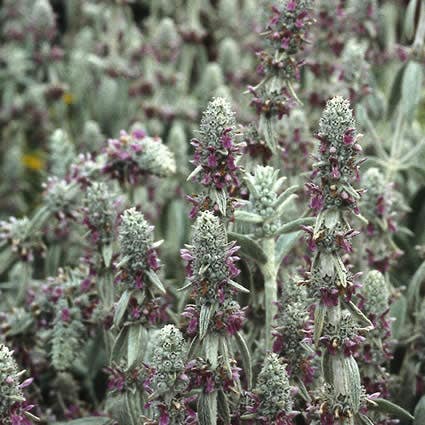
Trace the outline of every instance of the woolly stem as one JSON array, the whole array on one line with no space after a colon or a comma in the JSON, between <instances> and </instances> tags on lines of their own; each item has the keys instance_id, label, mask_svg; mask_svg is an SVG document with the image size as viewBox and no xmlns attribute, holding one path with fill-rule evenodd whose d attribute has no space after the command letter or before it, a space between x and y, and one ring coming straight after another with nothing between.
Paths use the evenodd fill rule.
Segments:
<instances>
[{"instance_id":1,"label":"woolly stem","mask_svg":"<svg viewBox=\"0 0 425 425\"><path fill-rule=\"evenodd\" d=\"M275 239L265 239L263 242L263 250L268 260L261 268L264 279L265 299L265 312L266 316L265 329L266 351L272 348L271 328L273 319L277 313L277 273L278 271L275 262Z\"/></svg>"}]
</instances>

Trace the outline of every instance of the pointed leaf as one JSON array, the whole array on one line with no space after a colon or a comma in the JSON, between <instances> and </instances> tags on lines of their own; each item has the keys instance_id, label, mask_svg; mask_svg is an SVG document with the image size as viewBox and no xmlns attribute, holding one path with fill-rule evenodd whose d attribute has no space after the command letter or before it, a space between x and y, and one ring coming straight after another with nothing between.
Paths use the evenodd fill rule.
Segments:
<instances>
[{"instance_id":1,"label":"pointed leaf","mask_svg":"<svg viewBox=\"0 0 425 425\"><path fill-rule=\"evenodd\" d=\"M229 239L236 241L240 248L240 252L247 257L250 258L260 264L265 264L267 261L267 257L259 244L252 239L244 235L232 232L229 232L228 235Z\"/></svg>"},{"instance_id":2,"label":"pointed leaf","mask_svg":"<svg viewBox=\"0 0 425 425\"><path fill-rule=\"evenodd\" d=\"M113 249L112 244L102 245L102 254L104 262L106 267L108 267L110 266L113 253Z\"/></svg>"},{"instance_id":3,"label":"pointed leaf","mask_svg":"<svg viewBox=\"0 0 425 425\"><path fill-rule=\"evenodd\" d=\"M250 291L246 288L238 283L232 280L230 280L228 281L229 285L230 285L239 291L243 293L250 293Z\"/></svg>"},{"instance_id":4,"label":"pointed leaf","mask_svg":"<svg viewBox=\"0 0 425 425\"><path fill-rule=\"evenodd\" d=\"M201 309L199 319L199 336L200 340L204 340L203 339L207 333L210 321L212 311L212 307L210 305L204 304L201 307Z\"/></svg>"},{"instance_id":5,"label":"pointed leaf","mask_svg":"<svg viewBox=\"0 0 425 425\"><path fill-rule=\"evenodd\" d=\"M345 304L351 312L356 319L361 323L363 323L372 330L374 327L372 323L363 313L351 300L350 302L346 303Z\"/></svg>"},{"instance_id":6,"label":"pointed leaf","mask_svg":"<svg viewBox=\"0 0 425 425\"><path fill-rule=\"evenodd\" d=\"M276 233L278 235L288 233L292 233L292 232L300 230L300 226L305 225L311 225L315 223L315 218L311 217L307 217L305 218L300 218L284 224L284 225L280 227Z\"/></svg>"},{"instance_id":7,"label":"pointed leaf","mask_svg":"<svg viewBox=\"0 0 425 425\"><path fill-rule=\"evenodd\" d=\"M414 421L414 425L421 425L425 424L425 396L422 396L422 397L416 405L414 412L415 419Z\"/></svg>"},{"instance_id":8,"label":"pointed leaf","mask_svg":"<svg viewBox=\"0 0 425 425\"><path fill-rule=\"evenodd\" d=\"M137 359L141 357L141 352L142 347L146 346L146 342L143 337L145 331L141 325L130 325L128 330L127 349L127 367L130 368L133 366Z\"/></svg>"},{"instance_id":9,"label":"pointed leaf","mask_svg":"<svg viewBox=\"0 0 425 425\"><path fill-rule=\"evenodd\" d=\"M231 414L228 399L226 394L221 390L218 391L217 400L217 406L218 414L224 424L230 424L231 422Z\"/></svg>"},{"instance_id":10,"label":"pointed leaf","mask_svg":"<svg viewBox=\"0 0 425 425\"><path fill-rule=\"evenodd\" d=\"M155 272L151 270L148 270L145 272L151 282L162 294L166 294L166 291L161 281L158 276Z\"/></svg>"},{"instance_id":11,"label":"pointed leaf","mask_svg":"<svg viewBox=\"0 0 425 425\"><path fill-rule=\"evenodd\" d=\"M297 232L283 234L279 237L276 243L275 250L275 262L278 267L285 256L287 256L303 234L302 230Z\"/></svg>"},{"instance_id":12,"label":"pointed leaf","mask_svg":"<svg viewBox=\"0 0 425 425\"><path fill-rule=\"evenodd\" d=\"M119 326L120 323L125 313L132 294L132 291L128 290L124 291L120 298L115 307L115 310L113 322L115 326Z\"/></svg>"},{"instance_id":13,"label":"pointed leaf","mask_svg":"<svg viewBox=\"0 0 425 425\"><path fill-rule=\"evenodd\" d=\"M235 340L241 356L243 368L246 377L248 390L252 385L252 364L251 355L245 340L243 336L240 331L235 334Z\"/></svg>"},{"instance_id":14,"label":"pointed leaf","mask_svg":"<svg viewBox=\"0 0 425 425\"><path fill-rule=\"evenodd\" d=\"M409 40L413 38L415 30L415 16L417 8L418 0L410 0L408 6L406 10L403 28L405 37Z\"/></svg>"},{"instance_id":15,"label":"pointed leaf","mask_svg":"<svg viewBox=\"0 0 425 425\"><path fill-rule=\"evenodd\" d=\"M317 347L320 338L322 334L327 308L323 305L322 304L318 304L315 309L314 316L314 343Z\"/></svg>"},{"instance_id":16,"label":"pointed leaf","mask_svg":"<svg viewBox=\"0 0 425 425\"><path fill-rule=\"evenodd\" d=\"M235 218L237 221L241 221L249 223L261 223L265 220L262 219L264 218L259 215L255 213L247 211L242 211L240 210L235 212Z\"/></svg>"},{"instance_id":17,"label":"pointed leaf","mask_svg":"<svg viewBox=\"0 0 425 425\"><path fill-rule=\"evenodd\" d=\"M396 404L384 399L379 398L373 400L376 405L372 405L371 409L375 409L382 413L389 414L395 416L400 419L407 420L413 420L414 418L410 413L400 406Z\"/></svg>"}]
</instances>

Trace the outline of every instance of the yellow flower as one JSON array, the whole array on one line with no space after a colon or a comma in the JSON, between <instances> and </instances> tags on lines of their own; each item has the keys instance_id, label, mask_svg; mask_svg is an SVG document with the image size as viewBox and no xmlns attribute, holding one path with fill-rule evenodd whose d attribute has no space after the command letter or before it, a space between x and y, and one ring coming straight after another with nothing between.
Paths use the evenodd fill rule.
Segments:
<instances>
[{"instance_id":1,"label":"yellow flower","mask_svg":"<svg viewBox=\"0 0 425 425\"><path fill-rule=\"evenodd\" d=\"M68 92L65 92L62 97L63 100L66 105L70 105L73 104L74 100L74 98L72 94Z\"/></svg>"},{"instance_id":2,"label":"yellow flower","mask_svg":"<svg viewBox=\"0 0 425 425\"><path fill-rule=\"evenodd\" d=\"M44 162L39 155L40 154L24 154L21 160L23 165L27 168L36 171L40 171L44 166Z\"/></svg>"}]
</instances>

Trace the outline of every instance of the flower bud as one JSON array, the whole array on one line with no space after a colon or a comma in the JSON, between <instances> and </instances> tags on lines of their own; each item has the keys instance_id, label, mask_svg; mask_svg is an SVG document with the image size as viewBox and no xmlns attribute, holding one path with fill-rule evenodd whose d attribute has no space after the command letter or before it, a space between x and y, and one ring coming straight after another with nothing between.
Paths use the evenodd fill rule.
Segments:
<instances>
[{"instance_id":1,"label":"flower bud","mask_svg":"<svg viewBox=\"0 0 425 425\"><path fill-rule=\"evenodd\" d=\"M368 272L363 281L363 284L360 293L365 299L365 309L366 313L380 316L388 310L389 306L389 298L390 294L388 288L387 283L383 274L377 270L373 270Z\"/></svg>"}]
</instances>

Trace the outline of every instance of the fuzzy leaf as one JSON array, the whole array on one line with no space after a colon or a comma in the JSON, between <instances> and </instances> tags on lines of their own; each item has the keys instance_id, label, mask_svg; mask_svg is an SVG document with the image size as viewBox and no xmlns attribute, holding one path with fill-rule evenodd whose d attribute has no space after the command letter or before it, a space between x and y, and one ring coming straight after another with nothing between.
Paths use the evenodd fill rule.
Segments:
<instances>
[{"instance_id":1,"label":"fuzzy leaf","mask_svg":"<svg viewBox=\"0 0 425 425\"><path fill-rule=\"evenodd\" d=\"M140 356L141 347L145 346L147 341L144 341L144 328L140 325L129 325L127 344L127 367L131 368Z\"/></svg>"},{"instance_id":2,"label":"fuzzy leaf","mask_svg":"<svg viewBox=\"0 0 425 425\"><path fill-rule=\"evenodd\" d=\"M301 236L302 236L303 232L302 231L292 232L293 233L282 234L278 239L275 246L275 262L278 267L285 256L288 255L291 250L298 241Z\"/></svg>"},{"instance_id":3,"label":"fuzzy leaf","mask_svg":"<svg viewBox=\"0 0 425 425\"><path fill-rule=\"evenodd\" d=\"M402 94L401 105L402 109L409 121L413 119L417 106L421 98L422 91L423 75L423 65L413 61L409 61L407 65L403 76L402 85Z\"/></svg>"},{"instance_id":4,"label":"fuzzy leaf","mask_svg":"<svg viewBox=\"0 0 425 425\"><path fill-rule=\"evenodd\" d=\"M415 30L415 17L418 1L419 0L410 0L408 6L406 10L403 28L405 37L409 40L413 38Z\"/></svg>"},{"instance_id":5,"label":"fuzzy leaf","mask_svg":"<svg viewBox=\"0 0 425 425\"><path fill-rule=\"evenodd\" d=\"M244 235L232 232L229 232L228 235L229 239L236 241L240 248L240 252L247 257L250 258L260 264L265 264L267 261L267 257L262 249L259 244L252 239Z\"/></svg>"},{"instance_id":6,"label":"fuzzy leaf","mask_svg":"<svg viewBox=\"0 0 425 425\"><path fill-rule=\"evenodd\" d=\"M235 214L235 219L238 221L242 221L248 223L262 223L264 218L259 215L252 212L244 211L236 211Z\"/></svg>"},{"instance_id":7,"label":"fuzzy leaf","mask_svg":"<svg viewBox=\"0 0 425 425\"><path fill-rule=\"evenodd\" d=\"M390 315L396 319L392 323L392 334L395 339L400 339L405 329L405 325L407 314L407 301L403 294L390 306Z\"/></svg>"},{"instance_id":8,"label":"fuzzy leaf","mask_svg":"<svg viewBox=\"0 0 425 425\"><path fill-rule=\"evenodd\" d=\"M120 331L115 340L112 346L111 353L111 362L115 361L119 361L125 354L125 351L127 347L128 327L123 327Z\"/></svg>"},{"instance_id":9,"label":"fuzzy leaf","mask_svg":"<svg viewBox=\"0 0 425 425\"><path fill-rule=\"evenodd\" d=\"M419 311L421 300L420 293L422 285L425 281L425 260L419 267L413 276L408 286L407 295L409 303L409 308L411 308L415 311Z\"/></svg>"},{"instance_id":10,"label":"fuzzy leaf","mask_svg":"<svg viewBox=\"0 0 425 425\"><path fill-rule=\"evenodd\" d=\"M363 313L351 300L350 302L346 303L345 304L353 315L360 323L364 323L368 328L369 326L372 330L373 329L373 325L372 323Z\"/></svg>"},{"instance_id":11,"label":"fuzzy leaf","mask_svg":"<svg viewBox=\"0 0 425 425\"><path fill-rule=\"evenodd\" d=\"M211 316L212 314L212 309L211 305L203 304L201 308L199 319L199 336L200 340L204 340L203 339L207 333Z\"/></svg>"},{"instance_id":12,"label":"fuzzy leaf","mask_svg":"<svg viewBox=\"0 0 425 425\"><path fill-rule=\"evenodd\" d=\"M102 254L104 262L106 267L108 267L110 266L113 253L113 249L112 244L102 245Z\"/></svg>"},{"instance_id":13,"label":"fuzzy leaf","mask_svg":"<svg viewBox=\"0 0 425 425\"><path fill-rule=\"evenodd\" d=\"M290 233L296 231L298 231L302 225L310 225L314 224L315 220L315 218L311 217L305 217L307 218L302 218L296 219L290 222L285 224L279 228L276 234L280 235L281 234Z\"/></svg>"},{"instance_id":14,"label":"fuzzy leaf","mask_svg":"<svg viewBox=\"0 0 425 425\"><path fill-rule=\"evenodd\" d=\"M231 422L231 414L227 396L222 390L218 390L217 401L217 408L219 417L221 418L224 424L230 424Z\"/></svg>"},{"instance_id":15,"label":"fuzzy leaf","mask_svg":"<svg viewBox=\"0 0 425 425\"><path fill-rule=\"evenodd\" d=\"M379 398L373 400L374 404L371 408L377 410L382 413L389 414L395 416L400 419L407 420L414 420L414 417L410 413L400 406L396 404L384 399Z\"/></svg>"},{"instance_id":16,"label":"fuzzy leaf","mask_svg":"<svg viewBox=\"0 0 425 425\"><path fill-rule=\"evenodd\" d=\"M235 334L235 340L241 356L243 368L246 377L248 389L250 389L252 385L252 364L251 355L245 340L240 331Z\"/></svg>"},{"instance_id":17,"label":"fuzzy leaf","mask_svg":"<svg viewBox=\"0 0 425 425\"><path fill-rule=\"evenodd\" d=\"M197 406L198 416L199 425L217 425L217 394L218 393L214 392L209 394L201 393L199 397Z\"/></svg>"},{"instance_id":18,"label":"fuzzy leaf","mask_svg":"<svg viewBox=\"0 0 425 425\"><path fill-rule=\"evenodd\" d=\"M246 288L238 283L232 280L230 280L228 281L229 285L230 285L239 291L243 293L250 293L250 291Z\"/></svg>"},{"instance_id":19,"label":"fuzzy leaf","mask_svg":"<svg viewBox=\"0 0 425 425\"><path fill-rule=\"evenodd\" d=\"M391 91L390 97L388 103L388 107L387 111L388 115L388 118L391 118L400 100L401 96L401 90L402 82L406 65L402 65L404 66L401 66L397 73L392 86Z\"/></svg>"},{"instance_id":20,"label":"fuzzy leaf","mask_svg":"<svg viewBox=\"0 0 425 425\"><path fill-rule=\"evenodd\" d=\"M359 421L361 425L374 425L374 424L367 416L360 414L358 416Z\"/></svg>"},{"instance_id":21,"label":"fuzzy leaf","mask_svg":"<svg viewBox=\"0 0 425 425\"><path fill-rule=\"evenodd\" d=\"M124 291L120 298L115 307L115 310L113 322L115 326L119 326L123 317L125 313L132 294L132 291L125 290L127 291Z\"/></svg>"},{"instance_id":22,"label":"fuzzy leaf","mask_svg":"<svg viewBox=\"0 0 425 425\"><path fill-rule=\"evenodd\" d=\"M315 309L314 316L314 343L317 347L320 338L322 334L326 312L327 311L326 306L322 305L323 304L318 304Z\"/></svg>"},{"instance_id":23,"label":"fuzzy leaf","mask_svg":"<svg viewBox=\"0 0 425 425\"><path fill-rule=\"evenodd\" d=\"M145 272L151 282L162 294L166 294L166 291L161 281L158 276L155 272L151 270L148 270Z\"/></svg>"},{"instance_id":24,"label":"fuzzy leaf","mask_svg":"<svg viewBox=\"0 0 425 425\"><path fill-rule=\"evenodd\" d=\"M414 412L415 419L414 421L414 425L421 425L425 424L425 396L422 396L422 397L416 405Z\"/></svg>"}]
</instances>

